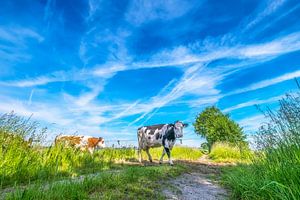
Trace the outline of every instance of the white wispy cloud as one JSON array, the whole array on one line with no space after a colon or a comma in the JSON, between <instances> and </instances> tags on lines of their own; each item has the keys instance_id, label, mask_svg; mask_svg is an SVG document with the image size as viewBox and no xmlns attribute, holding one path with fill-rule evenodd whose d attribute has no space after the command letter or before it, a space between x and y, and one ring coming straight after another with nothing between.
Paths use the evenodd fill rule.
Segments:
<instances>
[{"instance_id":1,"label":"white wispy cloud","mask_svg":"<svg viewBox=\"0 0 300 200\"><path fill-rule=\"evenodd\" d=\"M283 6L285 2L288 2L285 0L269 0L271 1L266 1L262 3L262 5L263 9L259 8L259 10L255 12L255 15L253 19L248 21L247 22L247 26L246 26L244 31L245 31L251 28L263 20L264 18L273 14L282 6Z\"/></svg>"},{"instance_id":2,"label":"white wispy cloud","mask_svg":"<svg viewBox=\"0 0 300 200\"><path fill-rule=\"evenodd\" d=\"M152 97L150 100L143 109L141 109L137 107L138 110L142 110L144 111L142 115L137 118L130 123L129 126L134 124L143 119L148 115L149 115L144 121L145 124L160 108L181 97L186 94L191 93L199 93L195 90L199 90L202 92L200 88L203 87L203 89L211 83L199 81L195 83L199 77L197 76L199 71L201 70L203 66L198 64L199 65L194 65L187 70L185 72L182 78L179 80L177 82L173 88L169 88L174 84L170 84L166 85L169 87L163 87L163 92L158 92L160 93L156 96ZM211 91L209 92L213 92L215 91ZM149 113L154 112L151 114Z\"/></svg>"},{"instance_id":3,"label":"white wispy cloud","mask_svg":"<svg viewBox=\"0 0 300 200\"><path fill-rule=\"evenodd\" d=\"M241 49L239 49L240 55L244 57L257 57L272 56L276 56L287 53L299 50L300 48L300 32L295 32L288 35L277 38L270 42L269 42L247 46Z\"/></svg>"},{"instance_id":4,"label":"white wispy cloud","mask_svg":"<svg viewBox=\"0 0 300 200\"><path fill-rule=\"evenodd\" d=\"M92 72L94 76L106 78L109 78L116 74L116 73L127 69L128 68L124 65L120 63L107 63L104 65L99 65L95 66L93 72Z\"/></svg>"},{"instance_id":5,"label":"white wispy cloud","mask_svg":"<svg viewBox=\"0 0 300 200\"><path fill-rule=\"evenodd\" d=\"M247 44L248 45L238 44L229 46L223 44L218 40L207 43L197 42L195 44L187 46L179 46L172 49L162 51L158 53L153 55L149 60L137 62L132 64L133 66L148 67L180 66L198 63L208 63L219 59L230 58L241 59L241 63L245 59L256 60L257 62L262 61L266 59L273 59L281 55L292 52L300 50L300 32L295 32L290 34L278 37L270 41L265 42L261 43Z\"/></svg>"},{"instance_id":6,"label":"white wispy cloud","mask_svg":"<svg viewBox=\"0 0 300 200\"><path fill-rule=\"evenodd\" d=\"M294 13L299 12L298 9L300 8L300 4L297 4L293 6L288 10L284 12L277 15L274 15L271 20L266 23L261 24L260 26L255 28L255 29L251 31L251 37L256 36L261 33L268 29L273 27L278 23L285 18L288 19L289 15L293 14Z\"/></svg>"},{"instance_id":7,"label":"white wispy cloud","mask_svg":"<svg viewBox=\"0 0 300 200\"><path fill-rule=\"evenodd\" d=\"M30 60L31 56L30 52L28 52L28 46L30 41L42 42L45 39L39 33L31 29L23 27L17 26L0 26L0 55L1 59L0 59L3 63L4 60L5 65L9 66L11 64L20 61L25 61Z\"/></svg>"},{"instance_id":8,"label":"white wispy cloud","mask_svg":"<svg viewBox=\"0 0 300 200\"><path fill-rule=\"evenodd\" d=\"M269 103L277 102L278 101L284 97L284 95L280 95L280 96L273 97L268 99L256 99L249 101L245 102L229 107L222 110L224 112L231 112L231 111L247 107Z\"/></svg>"},{"instance_id":9,"label":"white wispy cloud","mask_svg":"<svg viewBox=\"0 0 300 200\"><path fill-rule=\"evenodd\" d=\"M28 100L28 105L31 105L32 101L32 98L34 93L34 89L32 89Z\"/></svg>"},{"instance_id":10,"label":"white wispy cloud","mask_svg":"<svg viewBox=\"0 0 300 200\"><path fill-rule=\"evenodd\" d=\"M76 104L80 106L84 106L88 104L90 102L96 98L103 89L103 87L101 86L97 86L93 88L92 89L91 91L80 95L75 101Z\"/></svg>"},{"instance_id":11,"label":"white wispy cloud","mask_svg":"<svg viewBox=\"0 0 300 200\"><path fill-rule=\"evenodd\" d=\"M259 114L254 116L243 118L245 119L238 120L239 125L241 126L246 133L252 132L256 132L258 129L262 124L262 123L266 121L265 116L263 114Z\"/></svg>"},{"instance_id":12,"label":"white wispy cloud","mask_svg":"<svg viewBox=\"0 0 300 200\"><path fill-rule=\"evenodd\" d=\"M57 82L78 81L82 81L95 78L97 77L98 79L102 78L103 79L109 78L115 74L118 70L121 70L121 66L112 66L110 69L110 65L105 65L104 67L102 66L96 66L94 69L88 70L77 69L68 71L55 71L51 73L48 74L35 77L17 80L9 81L0 81L0 85L10 86L15 87L31 87L43 85L48 85L46 84Z\"/></svg>"},{"instance_id":13,"label":"white wispy cloud","mask_svg":"<svg viewBox=\"0 0 300 200\"><path fill-rule=\"evenodd\" d=\"M0 84L2 85L18 87L30 87L34 86L43 85L54 82L61 82L65 81L70 80L70 79L66 77L66 73L62 71L58 71L51 74L37 77L20 80L8 81L1 81Z\"/></svg>"},{"instance_id":14,"label":"white wispy cloud","mask_svg":"<svg viewBox=\"0 0 300 200\"><path fill-rule=\"evenodd\" d=\"M143 23L158 19L163 20L168 20L179 17L183 15L189 11L194 5L193 4L186 1L171 0L159 1L136 0L133 0L131 3L127 13L126 14L126 19L131 23L135 25L140 25Z\"/></svg>"},{"instance_id":15,"label":"white wispy cloud","mask_svg":"<svg viewBox=\"0 0 300 200\"><path fill-rule=\"evenodd\" d=\"M152 67L182 66L190 64L200 63L209 63L215 60L232 57L233 58L246 59L250 59L250 64L252 58L258 62L264 61L267 58L272 59L283 54L295 51L300 50L300 32L296 32L285 36L283 36L274 40L260 44L247 45L228 47L224 47L214 48L214 50L210 49L200 54L192 53L197 50L197 48L189 49L189 48L180 46L170 51L163 51L155 55L147 62L139 62L125 65L119 62L109 62L103 65L96 66L90 71L82 72L74 70L69 72L54 72L54 73L38 77L27 80L23 80L1 83L3 85L9 85L19 87L26 87L38 85L42 85L53 82L86 79L91 78L91 76L98 76L104 78L109 78L119 71L123 71L129 69L134 69ZM188 83L200 84L199 80ZM230 69L234 67L229 67Z\"/></svg>"},{"instance_id":16,"label":"white wispy cloud","mask_svg":"<svg viewBox=\"0 0 300 200\"><path fill-rule=\"evenodd\" d=\"M0 27L0 40L2 40L6 41L15 45L19 45L24 46L26 42L26 38L27 39L31 38L36 40L39 42L43 41L44 39L40 34L33 30L28 28L18 27L8 27L10 26L2 27L4 26Z\"/></svg>"},{"instance_id":17,"label":"white wispy cloud","mask_svg":"<svg viewBox=\"0 0 300 200\"><path fill-rule=\"evenodd\" d=\"M55 5L56 1L55 3L55 0L47 0L47 1L44 11L44 20L47 24L47 28L49 28L51 21L52 16L53 18L54 13L53 9Z\"/></svg>"},{"instance_id":18,"label":"white wispy cloud","mask_svg":"<svg viewBox=\"0 0 300 200\"><path fill-rule=\"evenodd\" d=\"M62 126L65 126L71 123L72 120L69 119L65 117L65 113L59 108L57 106L49 105L46 103L37 103L29 105L25 102L8 98L2 97L2 101L0 105L0 112L3 113L7 113L13 111L14 111L19 115L27 117L30 117L33 113L33 118L36 119L44 121L50 123L56 123Z\"/></svg>"},{"instance_id":19,"label":"white wispy cloud","mask_svg":"<svg viewBox=\"0 0 300 200\"><path fill-rule=\"evenodd\" d=\"M284 74L280 76L262 81L252 84L251 85L244 88L238 89L233 91L226 94L224 95L226 96L243 93L246 92L257 90L263 88L270 86L286 81L299 77L300 77L300 70L289 73L285 74Z\"/></svg>"}]
</instances>

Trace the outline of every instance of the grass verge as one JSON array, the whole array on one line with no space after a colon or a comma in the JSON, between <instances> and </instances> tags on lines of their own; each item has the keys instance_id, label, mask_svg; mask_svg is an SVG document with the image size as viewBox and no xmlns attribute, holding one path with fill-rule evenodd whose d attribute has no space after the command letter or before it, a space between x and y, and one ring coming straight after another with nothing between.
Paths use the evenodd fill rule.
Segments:
<instances>
[{"instance_id":1,"label":"grass verge","mask_svg":"<svg viewBox=\"0 0 300 200\"><path fill-rule=\"evenodd\" d=\"M211 158L214 162L231 163L248 163L250 162L252 157L253 157L253 152L247 147L241 147L224 142L216 142L212 147L212 149L209 155L210 160Z\"/></svg>"},{"instance_id":2,"label":"grass verge","mask_svg":"<svg viewBox=\"0 0 300 200\"><path fill-rule=\"evenodd\" d=\"M179 160L198 160L203 154L200 149L196 148L187 147L181 146L174 146L171 153L172 159ZM159 160L162 154L163 150L162 146L161 148L156 148L150 149L150 154L151 154L153 159L155 159ZM144 159L148 159L148 158L145 152L142 153L144 153L143 155L145 156ZM164 159L167 159L167 155L165 155Z\"/></svg>"},{"instance_id":3,"label":"grass verge","mask_svg":"<svg viewBox=\"0 0 300 200\"><path fill-rule=\"evenodd\" d=\"M300 92L296 96L292 95L288 95L280 101L280 108L276 113L268 109L264 114L268 117L269 121L268 123L260 128L256 140L258 152L250 165L239 165L235 167L224 170L223 183L231 188L233 197L235 199L263 199L298 200L300 196L300 119Z\"/></svg>"},{"instance_id":4,"label":"grass verge","mask_svg":"<svg viewBox=\"0 0 300 200\"><path fill-rule=\"evenodd\" d=\"M129 167L116 173L102 173L94 178L87 178L82 181L68 181L43 185L38 185L38 184L26 189L19 189L13 193L7 194L6 199L16 200L19 199L59 199L164 199L160 190L162 184L165 184L165 180L180 174L186 170L185 166L179 165L174 166L176 167L166 166Z\"/></svg>"}]
</instances>

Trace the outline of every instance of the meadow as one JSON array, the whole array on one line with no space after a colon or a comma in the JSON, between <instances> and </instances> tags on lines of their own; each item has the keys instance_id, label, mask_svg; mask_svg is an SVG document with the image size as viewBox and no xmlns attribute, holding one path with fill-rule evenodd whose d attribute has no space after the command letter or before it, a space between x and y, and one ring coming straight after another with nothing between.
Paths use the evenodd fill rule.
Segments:
<instances>
[{"instance_id":1,"label":"meadow","mask_svg":"<svg viewBox=\"0 0 300 200\"><path fill-rule=\"evenodd\" d=\"M10 199L59 199L66 198L77 199L96 198L100 195L102 199L117 199L123 197L129 199L159 198L163 198L157 189L159 181L179 174L187 169L180 164L172 167L167 164L141 167L137 162L137 151L133 148L106 148L95 151L93 155L73 148L67 148L61 145L53 145L49 147L42 146L41 142L47 133L46 129L40 128L37 123L27 119L18 116L13 113L5 114L0 117L0 185L2 190L15 188L6 194L5 198ZM198 149L186 147L175 146L173 150L173 160L197 160L202 156L202 152ZM151 149L154 160L158 160L162 152L162 148ZM147 160L146 153L143 153L144 160ZM29 138L33 138L33 143L29 142Z\"/></svg>"}]
</instances>

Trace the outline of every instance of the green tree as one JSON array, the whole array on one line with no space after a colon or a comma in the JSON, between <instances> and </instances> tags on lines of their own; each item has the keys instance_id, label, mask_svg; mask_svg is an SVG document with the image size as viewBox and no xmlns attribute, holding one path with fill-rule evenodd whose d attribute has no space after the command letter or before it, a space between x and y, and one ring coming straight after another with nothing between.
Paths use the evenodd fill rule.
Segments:
<instances>
[{"instance_id":1,"label":"green tree","mask_svg":"<svg viewBox=\"0 0 300 200\"><path fill-rule=\"evenodd\" d=\"M218 141L224 141L229 142L235 144L239 143L240 144L246 144L245 140L245 136L241 127L229 117L229 115L223 113L215 106L211 106L213 107L208 107L197 116L194 124L195 132L200 135L206 138L208 145L210 151L213 144Z\"/></svg>"}]
</instances>

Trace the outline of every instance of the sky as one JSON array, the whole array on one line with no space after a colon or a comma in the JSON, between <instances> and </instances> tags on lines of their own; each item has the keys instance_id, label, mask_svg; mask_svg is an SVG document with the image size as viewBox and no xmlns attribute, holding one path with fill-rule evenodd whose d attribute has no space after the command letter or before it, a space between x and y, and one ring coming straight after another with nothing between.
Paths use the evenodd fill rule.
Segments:
<instances>
[{"instance_id":1,"label":"sky","mask_svg":"<svg viewBox=\"0 0 300 200\"><path fill-rule=\"evenodd\" d=\"M0 113L14 112L20 116L29 117L40 122L41 126L47 126L49 142L59 133L98 136L103 136L109 145L119 140L125 145L136 144L136 132L138 127L145 125L169 123L179 120L191 124L185 131L182 145L199 146L203 139L195 134L192 125L196 117L205 107L215 105L241 125L250 140L259 126L265 119L254 105L268 106L273 109L278 108L278 100L287 92L294 92L298 90L294 78L300 76L300 2L296 0L245 0L241 1L193 0L138 1L108 0L59 1L55 0L25 0L21 1L1 0L0 8Z\"/></svg>"}]
</instances>

